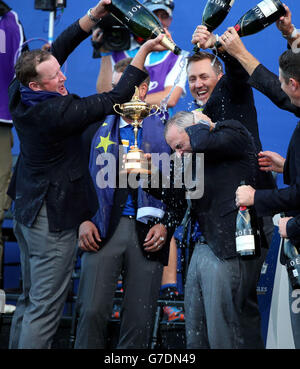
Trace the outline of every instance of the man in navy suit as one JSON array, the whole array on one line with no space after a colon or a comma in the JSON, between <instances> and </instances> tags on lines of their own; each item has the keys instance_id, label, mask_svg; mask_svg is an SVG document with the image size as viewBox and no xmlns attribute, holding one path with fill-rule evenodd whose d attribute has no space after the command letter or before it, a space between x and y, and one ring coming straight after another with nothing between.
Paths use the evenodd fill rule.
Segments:
<instances>
[{"instance_id":1,"label":"man in navy suit","mask_svg":"<svg viewBox=\"0 0 300 369\"><path fill-rule=\"evenodd\" d=\"M186 153L193 155L204 153L204 189L202 198L192 198L191 214L197 220L204 239L195 245L189 267L185 291L185 309L187 348L194 349L264 348L261 335L260 318L256 295L256 288L263 260L258 251L254 258L247 259L240 257L236 249L235 238L237 210L235 203L235 189L242 180L256 187L259 172L256 157L257 150L253 137L241 123L235 120L227 120L212 122L210 118L199 112L179 112L166 123L165 138L170 147L181 156ZM181 207L184 208L185 189L168 191L164 189L164 196L168 204L175 204L179 213ZM262 219L258 219L254 211L251 215L252 227L256 224L262 234L257 239L259 249L266 248L268 242L262 231L263 227Z\"/></svg>"},{"instance_id":2,"label":"man in navy suit","mask_svg":"<svg viewBox=\"0 0 300 369\"><path fill-rule=\"evenodd\" d=\"M82 146L80 142L81 134L86 127L112 113L114 104L129 101L134 92L134 88L147 76L142 69L147 55L159 44L160 37L145 43L126 71L118 86L109 93L96 94L83 98L68 92L65 86L66 78L60 68L73 50L90 35L91 30L101 17L107 14L105 6L112 1L101 0L80 19L66 29L53 44L51 53L41 50L33 50L22 54L16 65L16 78L12 83L9 90L9 104L12 117L20 142L20 153L8 194L15 200L15 220L14 229L20 249L23 284L23 292L18 301L11 328L9 348L50 348L52 340L60 320L69 286L74 260L78 227L82 221L94 215L97 210L97 200L87 166L83 158Z\"/></svg>"},{"instance_id":3,"label":"man in navy suit","mask_svg":"<svg viewBox=\"0 0 300 369\"><path fill-rule=\"evenodd\" d=\"M300 227L299 223L300 207L300 129L299 121L289 142L286 160L276 153L267 151L259 154L259 162L263 171L274 171L283 173L284 182L288 187L270 190L254 189L250 186L240 186L236 192L236 201L237 205L253 206L259 216L264 216L284 212L286 216L279 221L279 230L282 237L288 237L297 248L299 248ZM286 5L286 15L277 22L278 27L292 48L281 55L279 61L279 78L262 65L245 47L235 30L231 28L225 32L226 36L221 42L226 50L242 64L250 76L249 83L268 97L280 108L291 112L300 118L300 54L293 49L294 43L300 37L291 21L291 13ZM300 349L299 312L292 308L296 300L290 286L289 296L291 309L290 310L295 347ZM284 256L281 252L281 262L285 264Z\"/></svg>"},{"instance_id":4,"label":"man in navy suit","mask_svg":"<svg viewBox=\"0 0 300 369\"><path fill-rule=\"evenodd\" d=\"M170 221L170 214L163 203L149 195L140 188L122 187L120 183L121 174L113 170L109 171L108 176L113 180L107 181L114 185L102 186L100 179L106 167L99 158L104 157L114 162L118 167L120 152L126 152L134 143L134 133L131 118L114 115L105 117L105 123L92 125L84 132L83 139L89 161L90 172L97 192L99 209L94 217L86 220L79 227L79 245L83 252L78 298L79 320L76 335L75 348L98 349L106 348L107 324L112 312L114 295L118 278L121 273L124 290L120 318L120 336L117 347L121 349L146 349L150 347L159 292L162 276L163 265L168 265L169 244L173 228ZM170 149L163 137L164 124L159 115L154 115L143 119L137 138L138 145L143 151L169 155ZM112 86L117 83L131 59L127 57L115 64L112 79ZM149 77L139 85L139 99L145 100L150 81Z\"/></svg>"}]
</instances>

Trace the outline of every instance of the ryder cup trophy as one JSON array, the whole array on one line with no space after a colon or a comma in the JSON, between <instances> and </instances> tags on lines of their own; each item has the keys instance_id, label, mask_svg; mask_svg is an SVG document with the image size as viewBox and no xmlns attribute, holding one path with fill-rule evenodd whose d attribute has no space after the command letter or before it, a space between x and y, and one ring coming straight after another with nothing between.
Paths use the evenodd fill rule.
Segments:
<instances>
[{"instance_id":1,"label":"ryder cup trophy","mask_svg":"<svg viewBox=\"0 0 300 369\"><path fill-rule=\"evenodd\" d=\"M147 117L156 114L160 108L156 105L151 105L139 99L139 91L137 87L135 87L135 93L131 101L123 104L115 104L113 108L114 108L115 112L123 117L131 120L130 124L132 124L134 128L135 142L134 146L132 146L126 155L125 163L123 172L130 173L136 173L151 174L151 162L145 158L144 153L138 146L137 141L138 131L141 126L142 121Z\"/></svg>"}]
</instances>

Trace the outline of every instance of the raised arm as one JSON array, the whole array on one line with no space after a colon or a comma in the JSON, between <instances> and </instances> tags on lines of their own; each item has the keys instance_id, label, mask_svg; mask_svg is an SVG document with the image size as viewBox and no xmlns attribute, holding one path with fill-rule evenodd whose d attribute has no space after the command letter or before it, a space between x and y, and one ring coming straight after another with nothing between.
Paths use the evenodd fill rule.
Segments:
<instances>
[{"instance_id":1,"label":"raised arm","mask_svg":"<svg viewBox=\"0 0 300 369\"><path fill-rule=\"evenodd\" d=\"M256 68L260 63L246 48L240 38L234 27L229 27L227 31L219 38L219 42L221 43L226 52L236 59L242 66L247 73L251 76Z\"/></svg>"},{"instance_id":2,"label":"raised arm","mask_svg":"<svg viewBox=\"0 0 300 369\"><path fill-rule=\"evenodd\" d=\"M55 56L58 61L60 65L63 65L67 58L80 43L88 37L92 29L99 20L108 13L104 5L110 4L112 0L100 0L96 6L89 11L89 16L87 13L81 18L65 29L57 38L54 42L51 48L51 53Z\"/></svg>"},{"instance_id":3,"label":"raised arm","mask_svg":"<svg viewBox=\"0 0 300 369\"><path fill-rule=\"evenodd\" d=\"M276 105L281 109L289 111L293 113L297 116L300 116L300 108L292 104L288 96L281 88L281 84L277 76L265 67L248 51L234 28L230 27L220 39L220 41L227 52L228 53L238 60L250 76L248 80L249 85L255 88L265 95Z\"/></svg>"},{"instance_id":4,"label":"raised arm","mask_svg":"<svg viewBox=\"0 0 300 369\"><path fill-rule=\"evenodd\" d=\"M282 34L283 37L287 40L290 47L293 47L293 43L297 40L299 40L300 42L300 34L296 28L292 23L292 15L290 10L287 5L283 4L284 8L285 6L286 13L284 16L280 17L280 18L276 23L277 27Z\"/></svg>"},{"instance_id":5,"label":"raised arm","mask_svg":"<svg viewBox=\"0 0 300 369\"><path fill-rule=\"evenodd\" d=\"M233 88L237 88L240 86L244 88L249 78L248 71L245 67L246 65L242 64L240 60L233 55L224 47L224 43L225 35L217 38L217 36L207 31L207 27L201 25L196 28L193 35L191 43L199 45L201 49L210 49L215 50L214 47L218 39L223 46L218 48L218 52L217 56L224 62L226 75L230 80Z\"/></svg>"}]
</instances>

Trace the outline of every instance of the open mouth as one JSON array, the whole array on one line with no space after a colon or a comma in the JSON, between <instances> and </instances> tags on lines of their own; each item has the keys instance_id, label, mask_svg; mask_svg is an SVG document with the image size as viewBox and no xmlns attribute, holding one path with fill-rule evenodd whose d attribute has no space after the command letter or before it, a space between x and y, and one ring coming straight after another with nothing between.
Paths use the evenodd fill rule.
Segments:
<instances>
[{"instance_id":1,"label":"open mouth","mask_svg":"<svg viewBox=\"0 0 300 369\"><path fill-rule=\"evenodd\" d=\"M197 91L197 97L196 99L198 104L202 106L203 105L205 104L209 97L208 92L208 90L203 90L201 91Z\"/></svg>"},{"instance_id":2,"label":"open mouth","mask_svg":"<svg viewBox=\"0 0 300 369\"><path fill-rule=\"evenodd\" d=\"M208 90L203 90L201 91L197 91L197 95L200 100L206 98L208 93Z\"/></svg>"},{"instance_id":3,"label":"open mouth","mask_svg":"<svg viewBox=\"0 0 300 369\"><path fill-rule=\"evenodd\" d=\"M62 95L66 94L66 89L64 85L62 86L60 86L59 89L59 93L64 94Z\"/></svg>"}]
</instances>

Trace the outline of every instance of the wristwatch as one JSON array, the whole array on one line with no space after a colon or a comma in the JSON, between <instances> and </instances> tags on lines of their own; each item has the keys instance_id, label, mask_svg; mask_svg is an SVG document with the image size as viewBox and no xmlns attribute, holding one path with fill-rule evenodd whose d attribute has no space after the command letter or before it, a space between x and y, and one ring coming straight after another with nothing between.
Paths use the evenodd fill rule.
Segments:
<instances>
[{"instance_id":1,"label":"wristwatch","mask_svg":"<svg viewBox=\"0 0 300 369\"><path fill-rule=\"evenodd\" d=\"M94 8L90 8L87 12L87 15L90 19L92 21L95 23L97 23L103 18L97 18L93 16L91 12L93 9Z\"/></svg>"}]
</instances>

